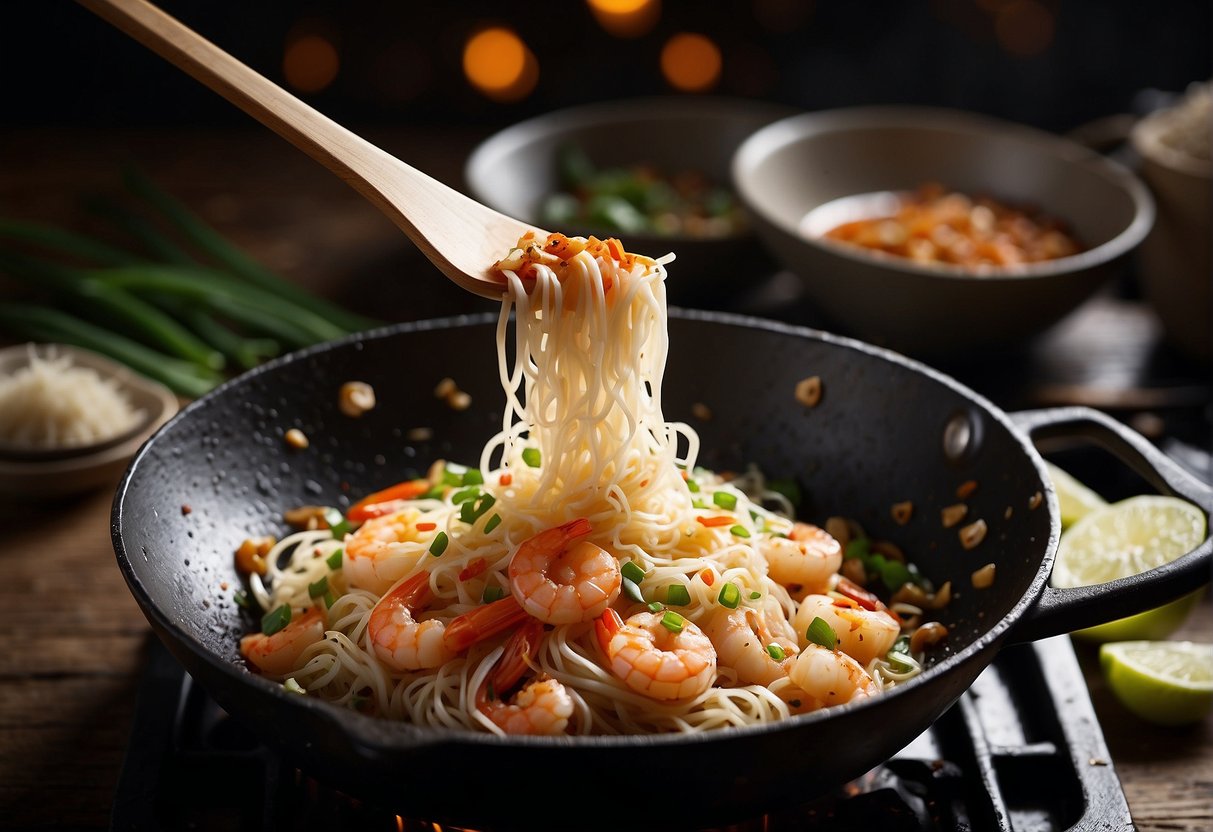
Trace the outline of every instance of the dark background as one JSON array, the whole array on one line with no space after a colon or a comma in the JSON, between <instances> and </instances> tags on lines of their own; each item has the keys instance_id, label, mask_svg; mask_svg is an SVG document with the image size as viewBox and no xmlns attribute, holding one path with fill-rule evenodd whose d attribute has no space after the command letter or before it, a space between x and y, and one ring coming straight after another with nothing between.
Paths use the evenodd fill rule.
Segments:
<instances>
[{"instance_id":1,"label":"dark background","mask_svg":"<svg viewBox=\"0 0 1213 832\"><path fill-rule=\"evenodd\" d=\"M1155 102L1148 90L1176 91L1210 76L1211 4L1207 2L1143 2L1139 0L942 0L878 3L833 0L665 1L655 28L638 38L620 38L603 31L584 2L379 2L368 0L287 3L204 0L164 0L160 5L253 67L281 82L284 46L301 33L321 33L337 47L342 64L331 87L304 97L339 122L388 125L425 123L497 126L546 110L591 100L671 92L657 64L661 46L674 32L693 31L708 35L723 51L723 71L714 93L768 99L807 109L878 103L926 103L981 111L1061 132L1107 114L1145 109ZM74 2L7 3L0 27L0 70L5 84L0 126L65 126L245 125L248 118ZM494 103L471 88L461 70L461 46L477 28L502 24L521 34L539 61L539 83L524 100Z\"/></svg>"}]
</instances>

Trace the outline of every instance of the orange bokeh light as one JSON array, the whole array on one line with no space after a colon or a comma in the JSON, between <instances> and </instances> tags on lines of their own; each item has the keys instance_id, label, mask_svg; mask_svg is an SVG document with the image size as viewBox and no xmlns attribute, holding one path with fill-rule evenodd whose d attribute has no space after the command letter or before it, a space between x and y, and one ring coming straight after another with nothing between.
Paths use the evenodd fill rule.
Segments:
<instances>
[{"instance_id":1,"label":"orange bokeh light","mask_svg":"<svg viewBox=\"0 0 1213 832\"><path fill-rule=\"evenodd\" d=\"M591 12L601 27L609 33L621 37L637 37L650 31L655 25L660 17L661 5L659 0L586 0Z\"/></svg>"},{"instance_id":2,"label":"orange bokeh light","mask_svg":"<svg viewBox=\"0 0 1213 832\"><path fill-rule=\"evenodd\" d=\"M338 73L340 62L336 47L326 38L318 34L307 34L289 39L283 56L283 74L288 84L296 89L306 93L320 92L332 84Z\"/></svg>"},{"instance_id":3,"label":"orange bokeh light","mask_svg":"<svg viewBox=\"0 0 1213 832\"><path fill-rule=\"evenodd\" d=\"M680 33L671 37L662 49L660 61L663 75L672 86L682 91L695 92L707 90L716 84L721 74L722 62L720 49L706 36L693 33Z\"/></svg>"},{"instance_id":4,"label":"orange bokeh light","mask_svg":"<svg viewBox=\"0 0 1213 832\"><path fill-rule=\"evenodd\" d=\"M518 35L506 28L493 27L482 30L470 38L464 47L463 58L464 72L470 83L488 97L501 101L515 101L524 97L533 90L538 79L538 65L534 55Z\"/></svg>"}]
</instances>

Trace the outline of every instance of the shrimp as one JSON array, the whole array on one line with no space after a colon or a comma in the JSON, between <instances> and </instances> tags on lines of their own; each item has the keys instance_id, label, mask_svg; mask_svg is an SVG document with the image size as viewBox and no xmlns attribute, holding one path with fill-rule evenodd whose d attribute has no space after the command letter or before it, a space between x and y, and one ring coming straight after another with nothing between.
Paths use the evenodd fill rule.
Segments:
<instances>
[{"instance_id":1,"label":"shrimp","mask_svg":"<svg viewBox=\"0 0 1213 832\"><path fill-rule=\"evenodd\" d=\"M515 686L531 666L530 659L539 649L544 633L543 623L531 617L505 642L504 651L477 692L476 707L507 734L554 735L564 733L574 709L573 700L562 684L554 679L539 679L531 681L516 694L512 703L505 700L503 694Z\"/></svg>"},{"instance_id":2,"label":"shrimp","mask_svg":"<svg viewBox=\"0 0 1213 832\"><path fill-rule=\"evenodd\" d=\"M801 603L794 618L794 624L800 637L804 635L815 617L821 617L836 633L840 650L865 666L875 658L883 658L892 647L900 633L900 622L890 613L884 609L868 610L849 598L836 598L824 595L808 595Z\"/></svg>"},{"instance_id":3,"label":"shrimp","mask_svg":"<svg viewBox=\"0 0 1213 832\"><path fill-rule=\"evenodd\" d=\"M820 527L798 522L793 525L789 538L771 537L760 546L768 564L768 573L771 578L788 589L795 598L811 592L823 592L828 588L830 579L839 569L842 563L842 549L838 541Z\"/></svg>"},{"instance_id":4,"label":"shrimp","mask_svg":"<svg viewBox=\"0 0 1213 832\"><path fill-rule=\"evenodd\" d=\"M831 650L811 642L792 663L788 674L791 682L822 707L836 705L878 694L880 690L874 680L857 661L838 650Z\"/></svg>"},{"instance_id":5,"label":"shrimp","mask_svg":"<svg viewBox=\"0 0 1213 832\"><path fill-rule=\"evenodd\" d=\"M536 534L519 545L510 562L508 572L513 596L530 615L550 624L568 624L591 620L599 616L618 596L622 585L618 559L608 551L588 541L573 542L591 532L590 522L582 518Z\"/></svg>"},{"instance_id":6,"label":"shrimp","mask_svg":"<svg viewBox=\"0 0 1213 832\"><path fill-rule=\"evenodd\" d=\"M607 608L595 623L598 642L610 670L636 692L657 700L687 699L700 695L710 687L716 678L717 656L711 640L700 628L690 621L683 621L681 632L675 633L662 624L663 615L646 612L638 613L623 621L615 610Z\"/></svg>"},{"instance_id":7,"label":"shrimp","mask_svg":"<svg viewBox=\"0 0 1213 832\"><path fill-rule=\"evenodd\" d=\"M432 528L426 532L418 531L417 524L422 512L411 507L369 519L345 540L344 573L350 585L382 595L414 567L436 533Z\"/></svg>"},{"instance_id":8,"label":"shrimp","mask_svg":"<svg viewBox=\"0 0 1213 832\"><path fill-rule=\"evenodd\" d=\"M244 636L240 643L240 653L262 673L274 676L284 676L297 668L300 656L306 648L324 637L326 620L320 609L312 608L300 617L292 619L282 630L268 636L258 632Z\"/></svg>"},{"instance_id":9,"label":"shrimp","mask_svg":"<svg viewBox=\"0 0 1213 832\"><path fill-rule=\"evenodd\" d=\"M456 656L456 652L448 647L444 638L445 623L436 619L417 622L414 616L428 607L433 598L428 573L421 572L401 583L380 599L371 612L367 627L367 634L376 655L384 663L398 671L409 671L439 667Z\"/></svg>"},{"instance_id":10,"label":"shrimp","mask_svg":"<svg viewBox=\"0 0 1213 832\"><path fill-rule=\"evenodd\" d=\"M772 633L767 625L765 615L760 611L745 608L731 609L721 607L703 620L701 627L715 648L719 665L736 670L738 683L769 686L774 681L787 675L789 663L799 648L793 640ZM768 645L777 645L787 658L776 660L768 649Z\"/></svg>"}]
</instances>

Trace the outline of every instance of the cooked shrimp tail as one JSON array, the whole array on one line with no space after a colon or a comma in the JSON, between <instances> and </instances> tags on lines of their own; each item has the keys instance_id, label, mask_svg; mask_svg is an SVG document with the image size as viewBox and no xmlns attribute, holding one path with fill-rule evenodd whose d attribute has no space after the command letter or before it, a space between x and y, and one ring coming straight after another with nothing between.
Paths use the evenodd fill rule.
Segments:
<instances>
[{"instance_id":1,"label":"cooked shrimp tail","mask_svg":"<svg viewBox=\"0 0 1213 832\"><path fill-rule=\"evenodd\" d=\"M559 681L552 679L540 679L527 684L509 703L504 697L534 666L532 658L539 650L544 634L543 623L531 617L506 640L503 653L477 692L476 707L507 734L559 734L564 732L573 713L573 702L567 691Z\"/></svg>"},{"instance_id":2,"label":"cooked shrimp tail","mask_svg":"<svg viewBox=\"0 0 1213 832\"><path fill-rule=\"evenodd\" d=\"M476 608L455 618L447 624L443 638L445 645L454 652L462 652L474 644L506 630L528 619L528 614L513 596L507 596L496 601Z\"/></svg>"},{"instance_id":3,"label":"cooked shrimp tail","mask_svg":"<svg viewBox=\"0 0 1213 832\"><path fill-rule=\"evenodd\" d=\"M262 673L275 676L285 676L296 668L303 650L324 637L326 619L320 609L312 608L303 615L293 620L278 632L268 636L258 632L244 636L240 643L240 653Z\"/></svg>"}]
</instances>

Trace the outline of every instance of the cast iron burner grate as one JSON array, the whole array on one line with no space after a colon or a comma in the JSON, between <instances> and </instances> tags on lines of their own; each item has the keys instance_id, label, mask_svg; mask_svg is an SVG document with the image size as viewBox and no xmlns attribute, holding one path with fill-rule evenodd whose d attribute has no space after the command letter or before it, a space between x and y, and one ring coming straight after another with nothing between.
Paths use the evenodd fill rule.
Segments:
<instances>
[{"instance_id":1,"label":"cast iron burner grate","mask_svg":"<svg viewBox=\"0 0 1213 832\"><path fill-rule=\"evenodd\" d=\"M882 832L962 830L1032 832L1069 829L1133 830L1127 805L1087 694L1084 679L1067 637L1005 649L955 706L894 758L826 798L793 807L781 807L764 816L721 828L741 832L878 829ZM354 829L441 832L445 827L422 820L402 818L384 808L351 799L306 776L260 744L251 732L226 715L157 642L153 640L112 815L112 830L324 830ZM512 825L523 823L527 809L522 807Z\"/></svg>"}]
</instances>

